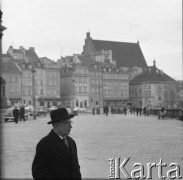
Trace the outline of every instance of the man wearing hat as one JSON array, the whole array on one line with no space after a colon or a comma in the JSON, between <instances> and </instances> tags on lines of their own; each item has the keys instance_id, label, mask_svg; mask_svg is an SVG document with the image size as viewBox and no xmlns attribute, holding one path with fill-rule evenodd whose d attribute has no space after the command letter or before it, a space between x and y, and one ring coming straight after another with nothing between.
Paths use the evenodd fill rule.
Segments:
<instances>
[{"instance_id":1,"label":"man wearing hat","mask_svg":"<svg viewBox=\"0 0 183 180\"><path fill-rule=\"evenodd\" d=\"M68 136L70 133L72 127L71 122L72 124L71 118L75 117L74 116L74 115L68 113L66 109L64 108L60 108L50 112L51 121L47 124L52 124L53 128L50 133L39 141L36 148L36 153L33 161L32 168L32 173L33 177L35 180L46 179L81 179L81 177L80 168L78 160L76 143L75 142L72 138Z\"/></svg>"}]
</instances>

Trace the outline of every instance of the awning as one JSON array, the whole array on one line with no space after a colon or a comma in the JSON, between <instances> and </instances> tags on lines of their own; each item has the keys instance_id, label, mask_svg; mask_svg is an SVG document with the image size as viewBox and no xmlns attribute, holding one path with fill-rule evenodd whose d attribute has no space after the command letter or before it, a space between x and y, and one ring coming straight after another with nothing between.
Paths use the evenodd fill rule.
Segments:
<instances>
[{"instance_id":1,"label":"awning","mask_svg":"<svg viewBox=\"0 0 183 180\"><path fill-rule=\"evenodd\" d=\"M61 99L57 97L53 97L43 96L41 97L40 98L39 96L38 101L44 100L51 101L59 101Z\"/></svg>"},{"instance_id":2,"label":"awning","mask_svg":"<svg viewBox=\"0 0 183 180\"><path fill-rule=\"evenodd\" d=\"M8 99L13 100L20 100L22 98L20 97L11 97Z\"/></svg>"}]
</instances>

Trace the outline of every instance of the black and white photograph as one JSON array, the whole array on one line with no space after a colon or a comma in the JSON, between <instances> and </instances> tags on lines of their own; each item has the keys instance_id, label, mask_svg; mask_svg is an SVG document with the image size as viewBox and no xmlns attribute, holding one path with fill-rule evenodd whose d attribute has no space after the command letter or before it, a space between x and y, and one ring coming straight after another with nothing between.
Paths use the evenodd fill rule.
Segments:
<instances>
[{"instance_id":1,"label":"black and white photograph","mask_svg":"<svg viewBox=\"0 0 183 180\"><path fill-rule=\"evenodd\" d=\"M183 179L183 102L182 15L182 0L1 0L0 5L0 123L0 179L32 179L36 180L45 179L71 179L75 180L100 179L150 179L154 180L169 179Z\"/></svg>"}]
</instances>

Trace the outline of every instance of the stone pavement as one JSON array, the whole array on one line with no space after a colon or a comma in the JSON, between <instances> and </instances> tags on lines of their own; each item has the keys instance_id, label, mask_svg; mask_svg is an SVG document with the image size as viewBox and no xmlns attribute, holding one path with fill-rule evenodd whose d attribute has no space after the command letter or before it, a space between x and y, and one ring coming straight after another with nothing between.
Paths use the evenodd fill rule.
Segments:
<instances>
[{"instance_id":1,"label":"stone pavement","mask_svg":"<svg viewBox=\"0 0 183 180\"><path fill-rule=\"evenodd\" d=\"M183 122L174 119L158 120L157 117L149 116L151 117L138 117L134 115L110 115L107 117L103 115L82 115L82 114L73 118L74 125L70 136L74 138L77 144L79 160L83 179L88 178L104 178L108 179L109 171L109 158L114 157L118 158L121 157L121 162L125 158L131 157L125 168L130 172L135 169L133 166L135 162L139 162L143 164L145 168L145 175L146 173L146 163L159 163L161 157L163 163L167 163L168 167L163 169L164 176L169 169L169 165L171 162L175 162L180 165L181 174L183 174ZM37 142L51 130L52 126L46 124L49 120L49 116L35 120L29 119L28 121L17 124L12 122L2 123L3 142L1 158L3 171L3 178L32 178L31 171L31 167ZM157 169L153 169L153 179L158 179L157 174ZM125 177L122 174L121 179Z\"/></svg>"}]
</instances>

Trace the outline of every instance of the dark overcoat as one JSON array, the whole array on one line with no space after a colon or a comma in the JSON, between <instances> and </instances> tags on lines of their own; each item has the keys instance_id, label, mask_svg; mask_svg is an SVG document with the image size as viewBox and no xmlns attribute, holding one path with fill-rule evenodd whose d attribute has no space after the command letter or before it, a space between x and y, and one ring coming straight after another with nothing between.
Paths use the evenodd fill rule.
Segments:
<instances>
[{"instance_id":1,"label":"dark overcoat","mask_svg":"<svg viewBox=\"0 0 183 180\"><path fill-rule=\"evenodd\" d=\"M18 118L19 116L19 110L17 109L13 109L13 114L14 118Z\"/></svg>"},{"instance_id":2,"label":"dark overcoat","mask_svg":"<svg viewBox=\"0 0 183 180\"><path fill-rule=\"evenodd\" d=\"M32 168L32 173L34 180L45 179L81 179L80 167L79 164L78 160L76 143L75 142L71 137L67 136L70 148L68 149L61 138L52 130L51 131L51 132L38 143L36 149L36 153L33 161Z\"/></svg>"},{"instance_id":3,"label":"dark overcoat","mask_svg":"<svg viewBox=\"0 0 183 180\"><path fill-rule=\"evenodd\" d=\"M20 116L24 116L25 112L25 111L24 107L21 107L20 110Z\"/></svg>"}]
</instances>

